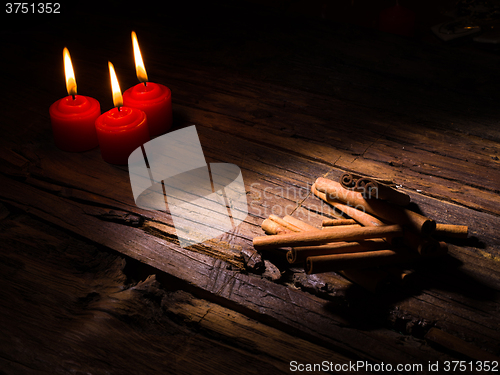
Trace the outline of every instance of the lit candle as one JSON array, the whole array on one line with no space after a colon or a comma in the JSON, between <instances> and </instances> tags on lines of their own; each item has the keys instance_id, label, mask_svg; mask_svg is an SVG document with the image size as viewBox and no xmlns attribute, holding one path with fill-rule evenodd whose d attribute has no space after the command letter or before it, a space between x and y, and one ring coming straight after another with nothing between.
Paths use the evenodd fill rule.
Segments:
<instances>
[{"instance_id":1,"label":"lit candle","mask_svg":"<svg viewBox=\"0 0 500 375\"><path fill-rule=\"evenodd\" d=\"M121 92L114 68L112 63L108 61L113 97L114 108L99 116L95 122L95 126L96 130L102 157L107 162L113 164L123 165L127 164L128 158L132 151L150 140L146 114L140 109L122 106L123 102Z\"/></svg>"},{"instance_id":2,"label":"lit candle","mask_svg":"<svg viewBox=\"0 0 500 375\"><path fill-rule=\"evenodd\" d=\"M172 125L172 115L171 92L169 88L163 85L149 82L138 43L136 33L132 31L132 39L135 63L136 67L136 73L140 83L129 89L124 92L123 97L124 105L129 107L141 109L146 113L148 120L148 124L151 137L155 137L168 131Z\"/></svg>"},{"instance_id":3,"label":"lit candle","mask_svg":"<svg viewBox=\"0 0 500 375\"><path fill-rule=\"evenodd\" d=\"M98 143L95 127L95 121L101 113L99 102L95 99L87 96L77 95L77 87L73 67L68 49L64 47L63 55L66 83L67 91L69 96L63 98L55 102L50 106L49 111L55 143L57 147L64 151L77 152L85 151L97 147Z\"/></svg>"}]
</instances>

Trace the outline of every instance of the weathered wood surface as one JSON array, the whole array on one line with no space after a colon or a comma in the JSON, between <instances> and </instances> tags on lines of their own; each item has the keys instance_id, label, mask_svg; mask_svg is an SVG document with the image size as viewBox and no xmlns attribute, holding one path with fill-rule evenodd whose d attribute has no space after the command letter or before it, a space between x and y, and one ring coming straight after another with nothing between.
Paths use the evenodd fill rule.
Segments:
<instances>
[{"instance_id":1,"label":"weathered wood surface","mask_svg":"<svg viewBox=\"0 0 500 375\"><path fill-rule=\"evenodd\" d=\"M271 373L288 373L290 359L301 360L304 355L316 363L326 360L336 363L347 363L348 359L332 351L265 325L234 311L208 301L196 298L181 290L164 290L152 275L140 282L131 281L129 276L137 274L120 255L100 251L96 246L87 244L26 215L10 213L7 219L2 219L0 237L3 243L0 266L0 278L2 282L0 311L3 321L22 324L0 324L0 368L4 374L43 373L144 374L174 374L241 373L248 374Z\"/></svg>"},{"instance_id":2,"label":"weathered wood surface","mask_svg":"<svg viewBox=\"0 0 500 375\"><path fill-rule=\"evenodd\" d=\"M231 18L199 34L164 23L136 20L114 32L102 16L95 16L96 29L88 37L77 27L72 34L74 52L66 35L50 29L12 39L5 48L21 56L29 56L19 42L26 42L46 71L41 73L28 69L33 62L14 59L4 64L9 68L26 72L26 76L9 75L5 83L17 88L2 101L7 105L0 150L0 200L10 207L17 207L84 240L117 251L187 282L194 293L273 327L290 331L304 345L316 345L336 354L333 360L360 359L390 363L419 363L457 357L425 343L422 338L432 325L466 340L491 355L498 355L500 252L498 232L500 172L497 91L500 76L493 67L500 62L495 55L479 61L458 51L440 49L404 39L330 25L292 24L280 21L257 31ZM73 56L80 93L98 98L104 110L111 105L105 67L107 58L114 62L123 88L135 84L128 40L129 26L138 32L151 80L169 85L173 93L175 127L196 124L207 161L228 162L241 166L247 191L250 216L234 232L205 244L182 249L178 245L169 214L142 210L134 205L126 168L105 164L96 149L82 154L65 154L54 147L48 117L49 104L64 95L60 59L62 47L68 44ZM250 245L252 237L263 234L258 225L270 214L290 214L320 226L319 211L331 215L331 210L309 194L309 187L317 176L338 177L344 170L393 179L409 193L419 209L439 222L469 225L472 239L455 243L444 262L418 269L415 287L380 297L369 295L335 273L306 276L300 268L288 268L277 256L267 255L283 273L278 283L244 272L240 248ZM194 307L182 312L183 302L174 303L172 314L195 317L201 302L194 300ZM284 371L292 355L281 357L271 365ZM13 354L6 362L31 363ZM216 334L226 339L232 335L220 327ZM8 307L1 311L14 320ZM17 334L3 327L12 339ZM307 354L303 361L313 361L312 354Z\"/></svg>"}]
</instances>

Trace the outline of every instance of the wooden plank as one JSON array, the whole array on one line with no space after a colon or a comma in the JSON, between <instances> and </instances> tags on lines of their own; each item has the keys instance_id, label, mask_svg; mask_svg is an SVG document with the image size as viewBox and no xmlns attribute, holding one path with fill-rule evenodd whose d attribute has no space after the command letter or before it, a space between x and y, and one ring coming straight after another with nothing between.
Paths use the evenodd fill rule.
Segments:
<instances>
[{"instance_id":1,"label":"wooden plank","mask_svg":"<svg viewBox=\"0 0 500 375\"><path fill-rule=\"evenodd\" d=\"M60 197L9 179L3 181L4 188L3 199L43 218L96 242L142 261L189 282L211 293L236 303L257 313L271 318L275 324L284 324L292 327L299 332L322 342L326 341L344 350L353 351L360 356L358 343L371 340L362 333L345 332L341 322L335 315L325 315L323 301L263 280L226 270L226 262L193 251L181 249L172 242L173 232L169 233L170 237L166 240L151 236L143 228L147 228L148 217L145 215L145 223L142 228L124 227L122 222L103 221L102 217L109 213L109 208L95 205L97 196L72 188L72 194ZM388 359L383 353L392 352L382 347L375 357ZM391 340L385 332L382 337L390 345ZM114 202L113 209L125 206ZM371 339L380 334L371 332ZM417 354L410 350L410 359ZM291 303L295 306L291 310L287 305ZM343 345L352 341L348 349ZM329 326L328 331L322 329L325 325ZM269 296L263 302L263 295ZM400 357L408 354L399 353ZM342 343L338 341L340 336Z\"/></svg>"},{"instance_id":2,"label":"wooden plank","mask_svg":"<svg viewBox=\"0 0 500 375\"><path fill-rule=\"evenodd\" d=\"M204 300L195 299L180 290L170 297L166 302L169 312L174 313L185 321L207 331L211 334L222 335L226 342L232 343L239 348L251 353L256 351L262 353L259 360L266 361L266 357L274 357L283 362L279 369L284 372L289 371L291 359L300 363L321 363L325 360L334 364L349 364L349 359L323 347L312 344L307 341L292 336L251 319L242 314Z\"/></svg>"},{"instance_id":3,"label":"wooden plank","mask_svg":"<svg viewBox=\"0 0 500 375\"><path fill-rule=\"evenodd\" d=\"M126 281L131 275L125 273L126 262L120 255L104 251L69 236L40 221L14 214L8 219L0 221L2 246L0 279L3 286L0 291L0 317L9 324L0 325L1 343L0 366L5 373L26 373L49 374L72 371L100 373L104 371L135 373L153 372L173 374L199 374L213 371L219 374L233 373L254 374L265 372L288 373L291 361L319 363L326 361L336 364L350 362L347 358L327 349L289 335L217 304L196 298L181 290L166 292L153 275L142 281L130 284Z\"/></svg>"},{"instance_id":4,"label":"wooden plank","mask_svg":"<svg viewBox=\"0 0 500 375\"><path fill-rule=\"evenodd\" d=\"M107 211L94 214L102 219L112 210L132 213L150 220L145 226L147 231L168 241L175 240L175 233L168 216L157 212L146 212L137 208L131 200L130 189L122 182L127 173L122 168L118 168L99 162L99 155L97 151L87 152L87 158L83 159L76 154L62 160L58 158L59 152L49 147L44 147L39 150L23 150L32 163L28 183L70 199L107 207ZM260 191L249 191L260 196L263 206L255 208L272 207L287 208L292 211L300 200L293 194L298 190L307 192L307 183L304 187L304 179L313 179L314 175L329 170L320 163L315 163L297 156L293 161L281 151L272 151L264 146L252 144L250 148L246 141L202 128L200 134L203 144L223 144L230 145L222 152L209 147L205 150L210 158L220 161L236 161L238 149L252 149L252 156L243 163L252 169L244 168L245 181L261 183ZM473 234L480 233L481 237L491 244L484 251L494 257L497 251L494 219L487 215L482 216L473 212L465 215L457 208L450 211L450 206L437 205L427 212L431 217L447 222L468 224ZM259 218L264 218L270 211L254 211L248 226L239 228L235 236L229 236L222 241L232 244L235 249L228 252L224 251L225 246L212 245L210 249L204 246L197 247L195 251L221 259L238 267L243 266L236 249L258 233ZM312 211L317 211L317 200L314 201L314 210L309 199L302 205ZM263 159L258 155L267 155L275 164L261 163L257 162ZM97 161L97 167L89 170L84 166L91 160ZM479 257L476 261L478 271L485 269ZM424 211L429 202L421 198L420 206ZM484 229L474 224L479 223L488 223ZM276 164L284 164L289 167L277 169ZM106 184L100 178L104 173L106 177ZM82 175L78 170L86 170L88 174ZM43 180L57 182L57 184L48 183ZM463 221L462 217L468 217L467 223ZM283 161L288 160L288 164L280 162L280 157ZM86 207L85 212L93 212ZM414 200L419 196L413 195Z\"/></svg>"},{"instance_id":5,"label":"wooden plank","mask_svg":"<svg viewBox=\"0 0 500 375\"><path fill-rule=\"evenodd\" d=\"M280 327L287 327L295 334L331 348L348 356L373 360L393 361L396 357L409 363L421 361L421 352L416 341L401 347L397 336L387 331L378 331L364 332L350 328L332 311L328 310L328 302L317 297L305 294L254 276L245 275L235 271L228 270L225 262L205 255L182 249L173 244L150 235L138 228L124 227L120 224L100 220L97 212L106 211L101 208L90 207L31 188L14 181L1 179L9 196L3 195L2 199L44 219L84 237L157 268L250 311L269 322ZM17 200L20 191L34 198Z\"/></svg>"},{"instance_id":6,"label":"wooden plank","mask_svg":"<svg viewBox=\"0 0 500 375\"><path fill-rule=\"evenodd\" d=\"M497 364L500 360L500 358L495 356L491 354L486 353L480 350L476 347L452 335L446 333L436 328L432 328L425 336L426 340L430 341L434 343L442 346L450 350L458 352L463 355L467 357L481 361L495 361Z\"/></svg>"}]
</instances>

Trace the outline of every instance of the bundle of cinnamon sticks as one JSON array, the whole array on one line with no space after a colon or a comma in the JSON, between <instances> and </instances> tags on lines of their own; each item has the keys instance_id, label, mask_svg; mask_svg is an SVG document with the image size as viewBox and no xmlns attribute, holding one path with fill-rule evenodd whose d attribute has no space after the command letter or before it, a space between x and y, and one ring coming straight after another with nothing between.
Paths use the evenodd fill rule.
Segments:
<instances>
[{"instance_id":1,"label":"bundle of cinnamon sticks","mask_svg":"<svg viewBox=\"0 0 500 375\"><path fill-rule=\"evenodd\" d=\"M304 263L307 274L335 271L340 273L349 279L373 291L389 279L403 280L409 273L397 265L416 261L431 259L447 253L447 244L434 238L434 234L451 237L466 238L468 234L467 226L460 225L438 224L433 220L404 207L410 202L410 197L403 192L399 191L386 181L348 174L343 174L338 182L321 177L316 180L311 189L312 193L349 217L349 219L324 219L320 229L290 216L280 217L273 215L263 221L262 228L268 236L254 237L253 243L255 250L286 249L286 258L290 264Z\"/></svg>"}]
</instances>

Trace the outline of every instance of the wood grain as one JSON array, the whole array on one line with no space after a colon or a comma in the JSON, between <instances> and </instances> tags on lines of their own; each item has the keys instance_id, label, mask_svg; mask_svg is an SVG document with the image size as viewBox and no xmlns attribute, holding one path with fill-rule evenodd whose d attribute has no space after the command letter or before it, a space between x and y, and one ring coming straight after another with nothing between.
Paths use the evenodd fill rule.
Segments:
<instances>
[{"instance_id":1,"label":"wood grain","mask_svg":"<svg viewBox=\"0 0 500 375\"><path fill-rule=\"evenodd\" d=\"M336 24L292 20L231 3L232 17L192 10L179 18L179 4L167 14L155 10L146 17L123 16L123 10L61 18L43 29L18 28L8 31L1 49L14 58L3 59L4 85L11 89L1 97L5 107L0 144L0 200L9 212L26 212L34 220L21 225L9 222L3 253L1 322L0 329L10 339L2 342L0 360L6 373L70 371L103 372L118 364L117 372L127 373L129 363L134 361L147 372L200 373L215 369L229 373L285 372L288 359L282 352L298 353L292 347L304 348L310 361L331 355L336 362L352 359L391 363L417 363L459 358L422 340L432 326L474 344L478 349L498 356L499 290L500 158L498 55L477 56L454 49ZM184 249L179 246L169 212L141 210L134 204L126 168L103 163L98 149L78 154L64 153L54 147L48 115L48 105L65 95L60 54L65 45L71 50L80 94L97 97L104 111L112 107L105 61L114 62L123 89L136 84L128 38L132 27L138 33L150 80L167 85L172 90L175 130L195 123L207 162L235 163L242 169L250 214L242 225L218 239ZM246 271L240 250L261 234L260 223L271 214L296 217L319 228L323 220L339 214L310 194L310 186L318 176L336 179L345 171L394 180L411 197L413 208L440 223L468 225L469 239L453 240L447 258L435 265L414 270L413 286L377 297L364 292L338 274L305 275L303 270L279 263L271 254L264 254L266 262L273 262L280 277L276 283ZM144 297L145 290L158 290L151 279L125 289L117 254L153 267L155 273L182 280L194 297L182 291L162 295L163 306ZM70 251L80 269L60 265L53 250L83 246L85 259ZM105 356L107 345L129 345L131 349ZM147 316L157 319L160 325L148 326ZM89 350L94 361L81 365ZM86 264L94 255L102 264ZM135 322L128 317L141 310Z\"/></svg>"}]
</instances>

